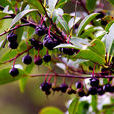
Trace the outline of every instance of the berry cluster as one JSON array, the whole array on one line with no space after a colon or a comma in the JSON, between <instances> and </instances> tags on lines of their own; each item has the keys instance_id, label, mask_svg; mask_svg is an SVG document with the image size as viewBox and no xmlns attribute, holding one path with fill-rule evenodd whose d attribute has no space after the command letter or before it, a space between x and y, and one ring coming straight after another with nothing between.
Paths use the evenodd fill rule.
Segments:
<instances>
[{"instance_id":1,"label":"berry cluster","mask_svg":"<svg viewBox=\"0 0 114 114\"><path fill-rule=\"evenodd\" d=\"M13 49L17 49L18 45L17 40L17 35L12 32L8 34L7 39L9 42L9 48Z\"/></svg>"},{"instance_id":2,"label":"berry cluster","mask_svg":"<svg viewBox=\"0 0 114 114\"><path fill-rule=\"evenodd\" d=\"M38 51L38 55L35 55L34 58L34 64L38 65L38 66L42 64L43 62L43 61L47 63L51 61L51 55L48 54L48 51L53 50L53 48L63 42L62 40L53 34L52 34L49 32L47 32L48 29L43 25L40 25L36 26L35 30L35 34L39 36L41 38L37 39L39 38L33 38L29 39L29 41L31 45L34 49ZM14 32L12 32L8 34L7 39L9 42L9 47L12 49L16 49L18 45L17 40L17 36L18 35L14 34ZM28 54L22 58L22 62L27 65L31 64L32 62L32 57ZM74 49L62 48L61 51L65 54L69 55L73 55L75 52L75 50ZM42 58L39 54L39 51L43 49L43 48L47 48L47 51L46 56L45 54ZM19 72L19 70L18 73L14 73L13 76L12 73L9 73L12 75L13 77L18 75ZM12 72L15 72L14 67L13 69L10 69L14 71ZM19 69L15 68L17 70ZM42 39L43 37L43 41Z\"/></svg>"},{"instance_id":3,"label":"berry cluster","mask_svg":"<svg viewBox=\"0 0 114 114\"><path fill-rule=\"evenodd\" d=\"M47 83L46 81L41 84L40 88L43 92L44 90L46 94L47 95L51 94L51 90L55 92L56 90L57 92L60 91L63 93L66 93L70 95L72 94L76 94L77 92L78 96L82 97L85 96L94 95L99 94L97 95L102 95L106 92L108 92L113 93L114 91L114 86L113 86L109 83L104 85L100 85L99 83L99 79L98 79L94 77L95 78L91 78L90 81L90 86L91 86L88 90L84 87L83 83L79 81L77 82L76 83L76 89L72 89L71 87L67 87L69 86L65 83L63 83L59 86L56 86L54 83L50 84L52 83Z\"/></svg>"},{"instance_id":4,"label":"berry cluster","mask_svg":"<svg viewBox=\"0 0 114 114\"><path fill-rule=\"evenodd\" d=\"M114 92L114 86L110 84L110 83L112 79L109 80L109 83L108 83L104 85L100 85L99 79L98 79L94 77L90 79L90 87L88 90L83 84L83 82L77 82L76 84L76 88L74 89L70 86L68 86L65 82L60 85L61 86L56 86L56 84L54 83L50 84L52 83L46 81L42 83L40 87L42 91L44 91L46 95L52 94L51 93L51 91L60 91L63 93L68 93L69 95L74 94L78 94L78 96L83 97L83 96L94 95L99 94L97 95L102 95L106 92L110 92L110 93ZM35 29L35 34L39 36L41 38L33 38L29 39L29 41L31 45L32 48L38 51L38 54L35 54L34 57L34 64L40 66L38 65L42 65L43 62L45 62L47 63L51 61L51 55L47 52L53 50L54 47L62 43L67 43L67 41L62 40L58 37L53 34L50 33L47 28L43 25L38 25ZM7 39L9 42L9 47L12 49L16 49L18 46L17 39L17 35L12 32L8 34ZM114 72L114 57L112 57L112 61L108 68L102 68L101 71L101 76L109 75L109 74ZM67 55L71 56L80 51L78 50L66 48L60 48L59 51L64 54ZM22 62L27 65L31 64L32 62L32 58L29 53L22 58ZM14 67L14 64L13 67L9 72L12 77L16 77L19 73L18 69ZM40 51L45 48L46 48L47 51L45 55L43 56L39 54ZM101 14L100 17L96 17L99 18L101 18L103 14ZM92 71L93 69L92 67L92 69L90 68Z\"/></svg>"}]
</instances>

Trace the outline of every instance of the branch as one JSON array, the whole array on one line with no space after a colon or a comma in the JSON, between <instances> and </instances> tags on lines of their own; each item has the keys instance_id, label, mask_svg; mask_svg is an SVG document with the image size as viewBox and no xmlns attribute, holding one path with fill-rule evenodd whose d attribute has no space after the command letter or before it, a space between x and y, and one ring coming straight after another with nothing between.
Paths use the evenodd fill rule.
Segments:
<instances>
[{"instance_id":1,"label":"branch","mask_svg":"<svg viewBox=\"0 0 114 114\"><path fill-rule=\"evenodd\" d=\"M45 12L46 17L50 20L51 24L55 27L56 31L60 34L64 41L64 36L60 30L58 28L55 23L53 23L52 19L49 17L45 8L42 3L42 0L39 0Z\"/></svg>"},{"instance_id":2,"label":"branch","mask_svg":"<svg viewBox=\"0 0 114 114\"><path fill-rule=\"evenodd\" d=\"M34 27L32 23L27 23L25 24L17 25L13 28L0 34L0 36L2 36L7 33L17 29L24 26L31 26L29 25L33 26L34 28L35 24Z\"/></svg>"},{"instance_id":3,"label":"branch","mask_svg":"<svg viewBox=\"0 0 114 114\"><path fill-rule=\"evenodd\" d=\"M34 47L30 46L29 48L22 52L18 54L13 58L9 60L2 63L0 63L0 64L4 64L12 61L16 59L23 54L27 52Z\"/></svg>"},{"instance_id":4,"label":"branch","mask_svg":"<svg viewBox=\"0 0 114 114\"><path fill-rule=\"evenodd\" d=\"M52 73L51 75L51 73L47 75L51 76L49 75L54 76L60 77L73 78L81 78L82 79L91 78L91 76L79 76L66 74L58 74ZM47 74L31 74L28 76L33 77L47 76L45 75ZM100 77L99 75L99 77L97 76L96 78L114 78L114 76L104 76Z\"/></svg>"}]
</instances>

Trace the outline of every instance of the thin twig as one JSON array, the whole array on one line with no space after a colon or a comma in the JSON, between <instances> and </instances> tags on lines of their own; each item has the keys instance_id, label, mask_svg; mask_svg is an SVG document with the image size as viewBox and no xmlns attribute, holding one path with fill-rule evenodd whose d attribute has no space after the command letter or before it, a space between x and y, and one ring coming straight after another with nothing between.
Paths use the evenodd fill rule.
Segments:
<instances>
[{"instance_id":1,"label":"thin twig","mask_svg":"<svg viewBox=\"0 0 114 114\"><path fill-rule=\"evenodd\" d=\"M2 63L0 63L0 64L4 64L10 62L11 62L16 59L20 56L27 52L34 47L30 46L29 48L18 54L13 58L9 60Z\"/></svg>"},{"instance_id":2,"label":"thin twig","mask_svg":"<svg viewBox=\"0 0 114 114\"><path fill-rule=\"evenodd\" d=\"M24 24L18 25L17 25L13 28L0 34L0 36L2 36L7 33L17 29L24 26L31 26L29 25L33 26L33 24L29 23ZM34 25L34 26L35 26L36 25Z\"/></svg>"},{"instance_id":3,"label":"thin twig","mask_svg":"<svg viewBox=\"0 0 114 114\"><path fill-rule=\"evenodd\" d=\"M82 79L91 78L91 76L79 76L67 74L57 74L56 72L56 76L60 77L73 78L81 78ZM28 76L32 77L36 77L45 76L47 74L31 74ZM114 76L103 76L101 77L96 77L99 78L114 78ZM55 76L55 73L51 73L47 75L51 76L49 75L54 76Z\"/></svg>"},{"instance_id":4,"label":"thin twig","mask_svg":"<svg viewBox=\"0 0 114 114\"><path fill-rule=\"evenodd\" d=\"M49 17L45 8L42 3L42 0L39 0L45 12L46 17L50 20L51 24L55 27L57 33L58 32L60 34L63 39L64 39L64 35L62 33L58 28L54 22L53 24L53 20Z\"/></svg>"}]
</instances>

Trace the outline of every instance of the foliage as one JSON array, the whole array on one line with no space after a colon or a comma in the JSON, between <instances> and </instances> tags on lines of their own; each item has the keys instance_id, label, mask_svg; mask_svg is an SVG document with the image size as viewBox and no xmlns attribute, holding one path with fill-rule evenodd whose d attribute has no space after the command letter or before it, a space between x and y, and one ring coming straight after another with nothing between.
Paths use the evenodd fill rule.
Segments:
<instances>
[{"instance_id":1,"label":"foliage","mask_svg":"<svg viewBox=\"0 0 114 114\"><path fill-rule=\"evenodd\" d=\"M50 94L50 89L55 89L56 83L54 78L54 87L50 83L50 81L53 76L57 77L76 78L81 79L83 84L85 79L86 78L90 78L91 75L97 78L105 78L103 83L99 85L104 87L107 83L107 78L109 84L114 87L111 79L109 78L113 78L114 68L114 31L114 19L107 13L102 10L98 12L96 9L104 4L101 3L97 4L98 0L85 0L85 2L82 0L79 1L84 10L80 14L80 11L77 11L78 3L72 0L14 0L0 0L0 52L4 55L0 55L0 84L4 84L15 81L19 80L19 84L21 92L23 92L29 77L40 76L39 74L31 74L32 70L34 69L35 65L39 66L42 64L48 68L49 72L44 74L45 78L45 82L41 85L41 90L45 91L46 96ZM99 97L97 92L97 95L91 94L91 103L85 101L81 101L79 97L80 90L85 89L85 97L88 91L84 83L84 87L80 89L78 88L72 89L72 85L70 86L65 85L65 81L60 87L60 91L69 93L70 90L74 90L77 97L73 99L68 109L69 114L85 114L89 112L89 107L92 106L92 111L96 113L101 112L111 113L112 107L106 111L104 107L108 107L107 105L103 107L100 111L97 109ZM63 114L62 111L54 107L46 107L40 111L40 114ZM64 11L64 5L70 2L75 2L75 8L73 11L75 15L69 14ZM12 69L11 65L19 70L19 75L12 77L11 74L10 69ZM61 68L61 64L63 65L62 69L64 74L57 73L54 68L58 66ZM23 54L29 55L34 62L30 63L24 60L25 55ZM14 42L14 39L9 39L12 34L17 35ZM22 68L16 67L16 63L24 65ZM114 0L106 0L114 6ZM47 86L46 91L42 86L48 84ZM47 79L48 74L51 76ZM106 90L106 92L112 92L111 90L109 91ZM47 87L48 86L52 86L53 88ZM86 15L83 15L85 11ZM77 74L80 76L75 76ZM12 40L13 42L9 41ZM33 39L35 42L34 44ZM6 49L5 51L4 46Z\"/></svg>"}]
</instances>

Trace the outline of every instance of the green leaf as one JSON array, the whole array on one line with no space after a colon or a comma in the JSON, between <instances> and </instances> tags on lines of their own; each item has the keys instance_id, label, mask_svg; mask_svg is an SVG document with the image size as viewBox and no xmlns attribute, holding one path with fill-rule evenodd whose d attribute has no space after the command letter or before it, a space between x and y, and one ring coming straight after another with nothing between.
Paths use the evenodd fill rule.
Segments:
<instances>
[{"instance_id":1,"label":"green leaf","mask_svg":"<svg viewBox=\"0 0 114 114\"><path fill-rule=\"evenodd\" d=\"M25 78L21 78L19 81L19 87L21 92L23 93L26 86L27 81L28 77L23 77Z\"/></svg>"},{"instance_id":2,"label":"green leaf","mask_svg":"<svg viewBox=\"0 0 114 114\"><path fill-rule=\"evenodd\" d=\"M67 22L68 25L69 20L70 22L71 16L69 14L65 13L62 15L63 19Z\"/></svg>"},{"instance_id":3,"label":"green leaf","mask_svg":"<svg viewBox=\"0 0 114 114\"><path fill-rule=\"evenodd\" d=\"M73 18L75 17L71 18L69 22L68 23L69 29L71 29L76 23L80 21L81 18L79 17Z\"/></svg>"},{"instance_id":4,"label":"green leaf","mask_svg":"<svg viewBox=\"0 0 114 114\"><path fill-rule=\"evenodd\" d=\"M68 109L69 114L76 114L77 112L78 106L79 98L75 98L75 100L74 98Z\"/></svg>"},{"instance_id":5,"label":"green leaf","mask_svg":"<svg viewBox=\"0 0 114 114\"><path fill-rule=\"evenodd\" d=\"M47 108L43 108L39 113L40 114L63 114L63 112L57 108L53 107L45 107Z\"/></svg>"},{"instance_id":6,"label":"green leaf","mask_svg":"<svg viewBox=\"0 0 114 114\"><path fill-rule=\"evenodd\" d=\"M105 59L100 56L96 53L89 49L85 49L87 50L80 50L80 52L76 55L75 56L76 59L84 59L89 60L95 63L97 63L101 65L104 65L105 63Z\"/></svg>"},{"instance_id":7,"label":"green leaf","mask_svg":"<svg viewBox=\"0 0 114 114\"><path fill-rule=\"evenodd\" d=\"M19 75L15 77L13 77L9 74L10 68L6 68L1 70L0 71L0 84L4 84L18 80L24 76L25 75L26 75L23 71L23 70L18 69L19 71Z\"/></svg>"},{"instance_id":8,"label":"green leaf","mask_svg":"<svg viewBox=\"0 0 114 114\"><path fill-rule=\"evenodd\" d=\"M80 49L80 47L79 47L75 45L76 46L69 44L59 44L61 45L56 45L58 46L54 47L54 49L59 48L71 48L76 49Z\"/></svg>"},{"instance_id":9,"label":"green leaf","mask_svg":"<svg viewBox=\"0 0 114 114\"><path fill-rule=\"evenodd\" d=\"M52 13L53 12L57 2L57 0L48 0L48 3L49 9Z\"/></svg>"},{"instance_id":10,"label":"green leaf","mask_svg":"<svg viewBox=\"0 0 114 114\"><path fill-rule=\"evenodd\" d=\"M82 101L80 102L79 103L77 111L77 114L88 114L89 104L87 101Z\"/></svg>"},{"instance_id":11,"label":"green leaf","mask_svg":"<svg viewBox=\"0 0 114 114\"><path fill-rule=\"evenodd\" d=\"M11 59L17 55L17 50L13 50L9 49L5 54L4 53L0 61L3 62L4 62Z\"/></svg>"},{"instance_id":12,"label":"green leaf","mask_svg":"<svg viewBox=\"0 0 114 114\"><path fill-rule=\"evenodd\" d=\"M98 13L93 13L85 17L81 23L80 24L77 31L77 36L80 36L81 32L83 31L87 24L88 24L98 15L100 14Z\"/></svg>"},{"instance_id":13,"label":"green leaf","mask_svg":"<svg viewBox=\"0 0 114 114\"><path fill-rule=\"evenodd\" d=\"M70 32L69 27L67 23L63 18L63 17L58 15L57 19L66 31L68 34Z\"/></svg>"},{"instance_id":14,"label":"green leaf","mask_svg":"<svg viewBox=\"0 0 114 114\"><path fill-rule=\"evenodd\" d=\"M114 0L106 0L109 1L113 6L114 4Z\"/></svg>"},{"instance_id":15,"label":"green leaf","mask_svg":"<svg viewBox=\"0 0 114 114\"><path fill-rule=\"evenodd\" d=\"M97 0L86 0L86 7L89 11L93 11L95 8Z\"/></svg>"},{"instance_id":16,"label":"green leaf","mask_svg":"<svg viewBox=\"0 0 114 114\"><path fill-rule=\"evenodd\" d=\"M11 2L8 0L0 0L0 5L4 7L9 6L9 9L13 9Z\"/></svg>"},{"instance_id":17,"label":"green leaf","mask_svg":"<svg viewBox=\"0 0 114 114\"><path fill-rule=\"evenodd\" d=\"M97 113L98 109L97 108L97 95L92 95L92 99L91 104L93 111Z\"/></svg>"},{"instance_id":18,"label":"green leaf","mask_svg":"<svg viewBox=\"0 0 114 114\"><path fill-rule=\"evenodd\" d=\"M34 0L34 3L33 0L26 0L31 7L33 8L37 8L39 13L44 14L45 14L44 10L39 0Z\"/></svg>"},{"instance_id":19,"label":"green leaf","mask_svg":"<svg viewBox=\"0 0 114 114\"><path fill-rule=\"evenodd\" d=\"M22 37L24 30L23 32L24 28L22 27L18 28L15 32L17 35L17 39L18 43L20 43L22 39Z\"/></svg>"},{"instance_id":20,"label":"green leaf","mask_svg":"<svg viewBox=\"0 0 114 114\"><path fill-rule=\"evenodd\" d=\"M109 31L109 33L105 35L104 34L103 40L105 44L106 50L107 53L110 54L111 48L114 41L114 30L113 32L114 28L114 23L113 23L110 28Z\"/></svg>"},{"instance_id":21,"label":"green leaf","mask_svg":"<svg viewBox=\"0 0 114 114\"><path fill-rule=\"evenodd\" d=\"M4 11L0 11L0 19L1 19L5 16L9 14L2 12Z\"/></svg>"},{"instance_id":22,"label":"green leaf","mask_svg":"<svg viewBox=\"0 0 114 114\"><path fill-rule=\"evenodd\" d=\"M92 41L89 47L88 45L89 50L90 48L91 50L104 58L105 58L105 46L103 42L98 39L96 39Z\"/></svg>"},{"instance_id":23,"label":"green leaf","mask_svg":"<svg viewBox=\"0 0 114 114\"><path fill-rule=\"evenodd\" d=\"M73 45L81 47L79 48L82 49L86 47L84 46L90 45L90 42L89 44L88 39L84 39L77 37L71 37L70 41Z\"/></svg>"},{"instance_id":24,"label":"green leaf","mask_svg":"<svg viewBox=\"0 0 114 114\"><path fill-rule=\"evenodd\" d=\"M29 10L25 10L17 14L15 18L13 19L11 24L10 27L10 28L14 26L12 25L14 25L23 17L27 14L31 12L38 11L37 9L27 9Z\"/></svg>"},{"instance_id":25,"label":"green leaf","mask_svg":"<svg viewBox=\"0 0 114 114\"><path fill-rule=\"evenodd\" d=\"M114 22L114 20L110 22L106 25L105 29L107 33L108 31L109 33L109 30L111 26Z\"/></svg>"},{"instance_id":26,"label":"green leaf","mask_svg":"<svg viewBox=\"0 0 114 114\"><path fill-rule=\"evenodd\" d=\"M56 8L60 8L61 6L61 8L70 0L59 0L59 1L56 6Z\"/></svg>"}]
</instances>

